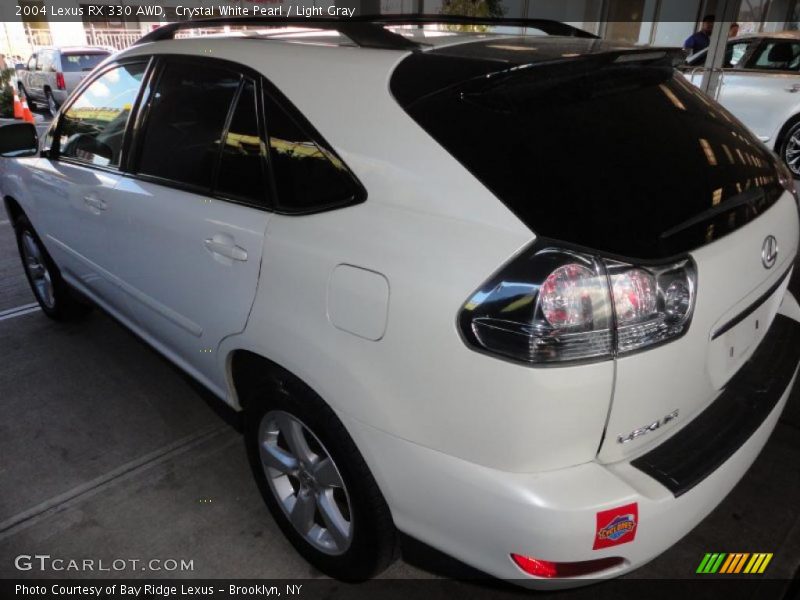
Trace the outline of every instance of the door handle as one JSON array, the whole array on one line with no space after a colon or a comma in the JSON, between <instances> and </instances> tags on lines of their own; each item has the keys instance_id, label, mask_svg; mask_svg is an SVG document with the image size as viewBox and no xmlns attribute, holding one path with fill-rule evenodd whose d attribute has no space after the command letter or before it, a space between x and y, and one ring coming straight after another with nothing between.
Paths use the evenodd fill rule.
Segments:
<instances>
[{"instance_id":1,"label":"door handle","mask_svg":"<svg viewBox=\"0 0 800 600\"><path fill-rule=\"evenodd\" d=\"M209 238L204 241L205 247L212 253L237 261L246 261L249 255L245 249L235 245L233 238L226 234L216 234L213 238Z\"/></svg>"},{"instance_id":2,"label":"door handle","mask_svg":"<svg viewBox=\"0 0 800 600\"><path fill-rule=\"evenodd\" d=\"M89 207L95 211L99 212L107 210L107 202L101 198L93 195L88 195L84 197L84 203Z\"/></svg>"},{"instance_id":3,"label":"door handle","mask_svg":"<svg viewBox=\"0 0 800 600\"><path fill-rule=\"evenodd\" d=\"M795 93L800 92L800 83L796 84L794 84L786 89L785 87L785 91L792 93Z\"/></svg>"}]
</instances>

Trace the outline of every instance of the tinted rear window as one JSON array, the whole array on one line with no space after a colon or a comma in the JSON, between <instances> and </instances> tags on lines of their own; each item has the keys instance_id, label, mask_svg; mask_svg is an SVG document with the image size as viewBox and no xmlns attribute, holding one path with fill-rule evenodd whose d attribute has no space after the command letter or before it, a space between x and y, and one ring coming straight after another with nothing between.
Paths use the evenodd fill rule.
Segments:
<instances>
[{"instance_id":1,"label":"tinted rear window","mask_svg":"<svg viewBox=\"0 0 800 600\"><path fill-rule=\"evenodd\" d=\"M405 103L408 113L490 190L536 234L632 258L653 259L679 254L706 244L744 225L773 204L783 191L776 178L774 158L758 140L728 112L699 92L668 64L622 63L600 57L497 72L496 77L483 75ZM409 61L414 77L430 78L435 72L424 73L424 57ZM400 64L392 82L396 97L402 96L396 85L411 80Z\"/></svg>"},{"instance_id":2,"label":"tinted rear window","mask_svg":"<svg viewBox=\"0 0 800 600\"><path fill-rule=\"evenodd\" d=\"M295 120L276 102L270 96L265 96L266 116L270 157L277 193L277 204L282 211L293 213L306 213L353 202L357 199L359 191L347 167L333 152L321 145L297 124Z\"/></svg>"},{"instance_id":3,"label":"tinted rear window","mask_svg":"<svg viewBox=\"0 0 800 600\"><path fill-rule=\"evenodd\" d=\"M61 58L62 68L64 72L72 72L91 71L106 58L110 55L107 53L64 53Z\"/></svg>"},{"instance_id":4,"label":"tinted rear window","mask_svg":"<svg viewBox=\"0 0 800 600\"><path fill-rule=\"evenodd\" d=\"M191 69L181 62L167 65L157 84L147 117L139 167L141 173L206 190L211 188L215 168L219 155L227 116L240 84L240 75L228 70L204 65L202 69Z\"/></svg>"}]
</instances>

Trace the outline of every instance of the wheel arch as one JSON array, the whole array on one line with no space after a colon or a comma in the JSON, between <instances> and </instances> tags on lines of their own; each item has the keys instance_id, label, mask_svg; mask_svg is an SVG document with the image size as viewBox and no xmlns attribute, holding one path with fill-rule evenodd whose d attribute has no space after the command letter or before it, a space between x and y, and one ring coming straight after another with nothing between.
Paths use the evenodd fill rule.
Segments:
<instances>
[{"instance_id":1,"label":"wheel arch","mask_svg":"<svg viewBox=\"0 0 800 600\"><path fill-rule=\"evenodd\" d=\"M10 195L6 195L3 199L6 212L11 222L12 226L15 226L16 220L22 215L26 215L20 204Z\"/></svg>"},{"instance_id":2,"label":"wheel arch","mask_svg":"<svg viewBox=\"0 0 800 600\"><path fill-rule=\"evenodd\" d=\"M781 148L788 133L796 124L800 123L800 111L787 119L779 131L775 141L774 150L776 153L780 153Z\"/></svg>"},{"instance_id":3,"label":"wheel arch","mask_svg":"<svg viewBox=\"0 0 800 600\"><path fill-rule=\"evenodd\" d=\"M258 401L258 394L268 391L274 393L288 393L288 389L299 387L308 392L312 393L330 406L319 393L298 376L289 370L259 353L240 348L231 351L228 355L228 372L230 389L234 392L236 404L245 412Z\"/></svg>"}]
</instances>

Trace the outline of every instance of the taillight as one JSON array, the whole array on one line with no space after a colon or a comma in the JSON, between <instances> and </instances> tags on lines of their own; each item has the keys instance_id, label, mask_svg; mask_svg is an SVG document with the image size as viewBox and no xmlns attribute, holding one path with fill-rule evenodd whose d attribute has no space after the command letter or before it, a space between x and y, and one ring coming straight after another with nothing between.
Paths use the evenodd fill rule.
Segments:
<instances>
[{"instance_id":1,"label":"taillight","mask_svg":"<svg viewBox=\"0 0 800 600\"><path fill-rule=\"evenodd\" d=\"M56 75L56 85L59 90L65 90L66 86L64 76L65 75L61 72L57 72Z\"/></svg>"},{"instance_id":2,"label":"taillight","mask_svg":"<svg viewBox=\"0 0 800 600\"><path fill-rule=\"evenodd\" d=\"M689 258L661 266L636 266L575 251L549 247L534 248L516 257L469 299L462 309L459 318L461 331L468 344L476 349L529 364L563 363L571 361L602 360L672 340L683 334L689 326L695 298L696 276L693 262Z\"/></svg>"},{"instance_id":3,"label":"taillight","mask_svg":"<svg viewBox=\"0 0 800 600\"><path fill-rule=\"evenodd\" d=\"M606 266L613 291L614 308L617 334L617 353L622 354L671 340L682 335L688 326L694 304L696 276L694 266L688 258L673 264L655 267L650 266L646 269L612 261L606 261Z\"/></svg>"}]
</instances>

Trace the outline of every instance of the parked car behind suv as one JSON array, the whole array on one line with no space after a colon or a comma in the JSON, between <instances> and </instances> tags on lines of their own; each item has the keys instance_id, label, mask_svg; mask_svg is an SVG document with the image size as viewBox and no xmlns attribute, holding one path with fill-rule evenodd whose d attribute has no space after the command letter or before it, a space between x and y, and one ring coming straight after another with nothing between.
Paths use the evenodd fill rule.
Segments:
<instances>
[{"instance_id":1,"label":"parked car behind suv","mask_svg":"<svg viewBox=\"0 0 800 600\"><path fill-rule=\"evenodd\" d=\"M43 47L32 54L24 68L18 72L18 86L20 91L26 95L29 106L33 109L37 102L45 104L54 116L69 95L86 76L99 64L111 54L110 50L99 47Z\"/></svg>"},{"instance_id":2,"label":"parked car behind suv","mask_svg":"<svg viewBox=\"0 0 800 600\"><path fill-rule=\"evenodd\" d=\"M715 98L752 130L759 139L777 152L789 167L796 179L800 179L800 93L800 32L796 31L744 35L728 41L719 87ZM702 82L707 49L689 57L683 70L688 79L697 86Z\"/></svg>"},{"instance_id":3,"label":"parked car behind suv","mask_svg":"<svg viewBox=\"0 0 800 600\"><path fill-rule=\"evenodd\" d=\"M393 560L399 530L492 575L532 586L616 576L644 564L679 540L719 503L756 460L785 404L800 362L800 305L787 289L799 247L798 202L789 171L740 122L678 74L672 50L611 45L559 23L529 21L530 36L392 29L382 21L319 22L310 33L246 33L247 37L171 39L187 22L164 27L97 68L59 113L39 149L30 124L6 126L0 149L0 185L28 279L44 313L59 320L84 311L73 290L106 310L233 407L243 411L252 471L273 517L298 551L324 573L347 579L368 578Z\"/></svg>"}]
</instances>

